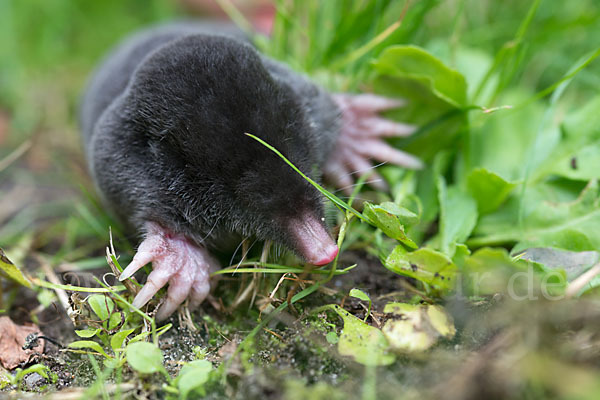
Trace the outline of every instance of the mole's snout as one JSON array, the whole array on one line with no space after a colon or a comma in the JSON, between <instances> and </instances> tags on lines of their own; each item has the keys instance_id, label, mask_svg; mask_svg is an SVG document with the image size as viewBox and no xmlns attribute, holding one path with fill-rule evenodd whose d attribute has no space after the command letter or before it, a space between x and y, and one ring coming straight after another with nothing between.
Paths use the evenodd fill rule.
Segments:
<instances>
[{"instance_id":1,"label":"mole's snout","mask_svg":"<svg viewBox=\"0 0 600 400\"><path fill-rule=\"evenodd\" d=\"M320 221L313 215L309 213L305 213L301 218L290 221L290 229L293 237L296 243L296 248L301 255L310 263L318 266L325 265L334 260L338 253L338 247L332 239L326 229L324 223Z\"/></svg>"},{"instance_id":2,"label":"mole's snout","mask_svg":"<svg viewBox=\"0 0 600 400\"><path fill-rule=\"evenodd\" d=\"M315 265L320 266L328 264L334 260L338 253L338 247L332 242L323 252L323 256L320 260L310 261L310 262Z\"/></svg>"}]
</instances>

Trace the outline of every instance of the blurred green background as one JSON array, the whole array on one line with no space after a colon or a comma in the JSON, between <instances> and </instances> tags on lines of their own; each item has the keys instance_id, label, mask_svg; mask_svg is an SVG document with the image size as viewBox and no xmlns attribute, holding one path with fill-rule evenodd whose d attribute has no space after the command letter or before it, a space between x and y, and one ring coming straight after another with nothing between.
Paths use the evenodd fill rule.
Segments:
<instances>
[{"instance_id":1,"label":"blurred green background","mask_svg":"<svg viewBox=\"0 0 600 400\"><path fill-rule=\"evenodd\" d=\"M558 81L582 57L600 43L600 3L596 0L563 1L477 0L415 0L407 3L396 0L353 0L309 1L277 0L278 11L272 38L258 37L259 46L268 53L311 75L319 82L335 90L365 90L372 58L388 45L407 43L422 46L467 77L471 100L487 108L507 103L505 92L535 93ZM95 214L80 210L74 217L73 205L80 207L81 187L93 193L81 153L77 123L78 103L86 81L105 53L123 37L140 27L160 21L212 14L225 15L214 2L198 0L26 0L0 0L0 161L25 143L28 151L16 161L0 169L0 244L6 246L18 239L44 230L49 217L81 219L80 214ZM580 72L562 99L557 118L585 103L600 90L600 65L597 61ZM478 96L473 95L484 73L496 60L500 63L492 78L495 88L484 88ZM72 222L74 238L93 225L98 236L105 234L98 221ZM397 20L402 20L402 26L375 46L368 44ZM259 17L250 16L254 1L237 1L249 21ZM528 11L538 2L538 7L520 41L520 27L529 20ZM516 130L498 139L510 141L521 134ZM39 245L52 241L55 231Z\"/></svg>"}]
</instances>

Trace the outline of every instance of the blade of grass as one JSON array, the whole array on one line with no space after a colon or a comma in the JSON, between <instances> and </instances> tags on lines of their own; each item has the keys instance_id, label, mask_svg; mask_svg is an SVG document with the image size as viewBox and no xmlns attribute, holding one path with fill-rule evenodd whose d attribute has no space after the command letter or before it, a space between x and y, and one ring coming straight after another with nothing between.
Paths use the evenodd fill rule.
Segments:
<instances>
[{"instance_id":1,"label":"blade of grass","mask_svg":"<svg viewBox=\"0 0 600 400\"><path fill-rule=\"evenodd\" d=\"M513 55L519 50L523 42L524 37L538 9L541 0L535 0L532 4L513 39L506 43L504 45L496 54L494 61L479 84L475 92L474 91L473 101L477 100L493 75L500 66L510 64L511 68L515 66L510 62L513 58ZM508 78L499 81L492 97L492 98L496 97L506 83Z\"/></svg>"},{"instance_id":2,"label":"blade of grass","mask_svg":"<svg viewBox=\"0 0 600 400\"><path fill-rule=\"evenodd\" d=\"M79 292L100 293L109 293L121 291L125 290L125 287L121 285L115 286L111 288L95 288L75 286L73 285L55 284L42 280L38 278L30 278L31 282L35 285L51 289L60 289Z\"/></svg>"},{"instance_id":3,"label":"blade of grass","mask_svg":"<svg viewBox=\"0 0 600 400\"><path fill-rule=\"evenodd\" d=\"M252 25L239 9L229 0L215 0L219 6L239 28L243 30L248 36L252 37L256 34Z\"/></svg>"},{"instance_id":4,"label":"blade of grass","mask_svg":"<svg viewBox=\"0 0 600 400\"><path fill-rule=\"evenodd\" d=\"M341 209L350 212L365 222L370 223L370 220L363 215L333 194L325 189L320 185L302 172L290 161L281 153L271 145L254 135L247 132L244 134L256 140L279 156L283 160L293 169L331 201L337 206Z\"/></svg>"}]
</instances>

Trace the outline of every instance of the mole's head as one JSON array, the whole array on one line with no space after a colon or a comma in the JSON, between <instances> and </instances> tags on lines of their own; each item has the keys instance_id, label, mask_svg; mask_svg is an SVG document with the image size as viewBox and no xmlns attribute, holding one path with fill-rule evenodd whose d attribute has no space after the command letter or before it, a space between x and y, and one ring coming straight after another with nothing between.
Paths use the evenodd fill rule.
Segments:
<instances>
[{"instance_id":1,"label":"mole's head","mask_svg":"<svg viewBox=\"0 0 600 400\"><path fill-rule=\"evenodd\" d=\"M148 93L140 97L152 107L154 127L150 146L156 159L169 161L165 167L178 182L177 197L170 200L187 221L184 225L191 225L204 234L231 232L275 241L293 249L309 262L318 265L327 264L336 257L338 249L327 231L323 216L323 198L319 192L272 151L245 134L252 133L277 149L308 176L319 178L318 155L325 150L319 147L319 134L309 122L304 101L291 89L293 82L276 81L265 68L258 53L250 46L228 38L199 35L178 40L152 56L150 62L158 66L147 72L138 70L138 82ZM153 81L142 85L144 76Z\"/></svg>"}]
</instances>

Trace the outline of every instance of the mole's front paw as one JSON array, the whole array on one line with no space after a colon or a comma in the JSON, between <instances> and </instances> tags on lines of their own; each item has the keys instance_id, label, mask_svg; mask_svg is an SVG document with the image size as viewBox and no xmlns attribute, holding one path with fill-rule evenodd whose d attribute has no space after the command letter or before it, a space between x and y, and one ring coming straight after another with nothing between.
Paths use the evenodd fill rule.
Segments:
<instances>
[{"instance_id":1,"label":"mole's front paw","mask_svg":"<svg viewBox=\"0 0 600 400\"><path fill-rule=\"evenodd\" d=\"M403 101L370 94L351 95L345 94L335 94L333 98L342 112L342 128L331 156L327 161L324 167L324 174L327 179L347 193L351 192L353 181L351 175L355 173L361 176L371 171L371 178L368 183L377 188L383 190L387 189L385 182L380 176L372 171L371 159L384 163L390 163L407 168L418 169L424 166L418 158L394 148L386 143L384 137L402 137L410 135L416 130L414 126L396 122L380 117L379 112L403 106Z\"/></svg>"},{"instance_id":2,"label":"mole's front paw","mask_svg":"<svg viewBox=\"0 0 600 400\"><path fill-rule=\"evenodd\" d=\"M198 306L208 294L210 289L209 276L211 270L218 268L218 265L205 248L196 245L182 235L171 233L154 223L146 223L147 235L140 245L132 261L125 269L118 279L122 281L128 278L147 263L152 262L153 271L149 275L145 284L132 303L136 307L143 307L168 281L169 285L166 298L156 315L157 320L166 319L187 297L191 308Z\"/></svg>"}]
</instances>

